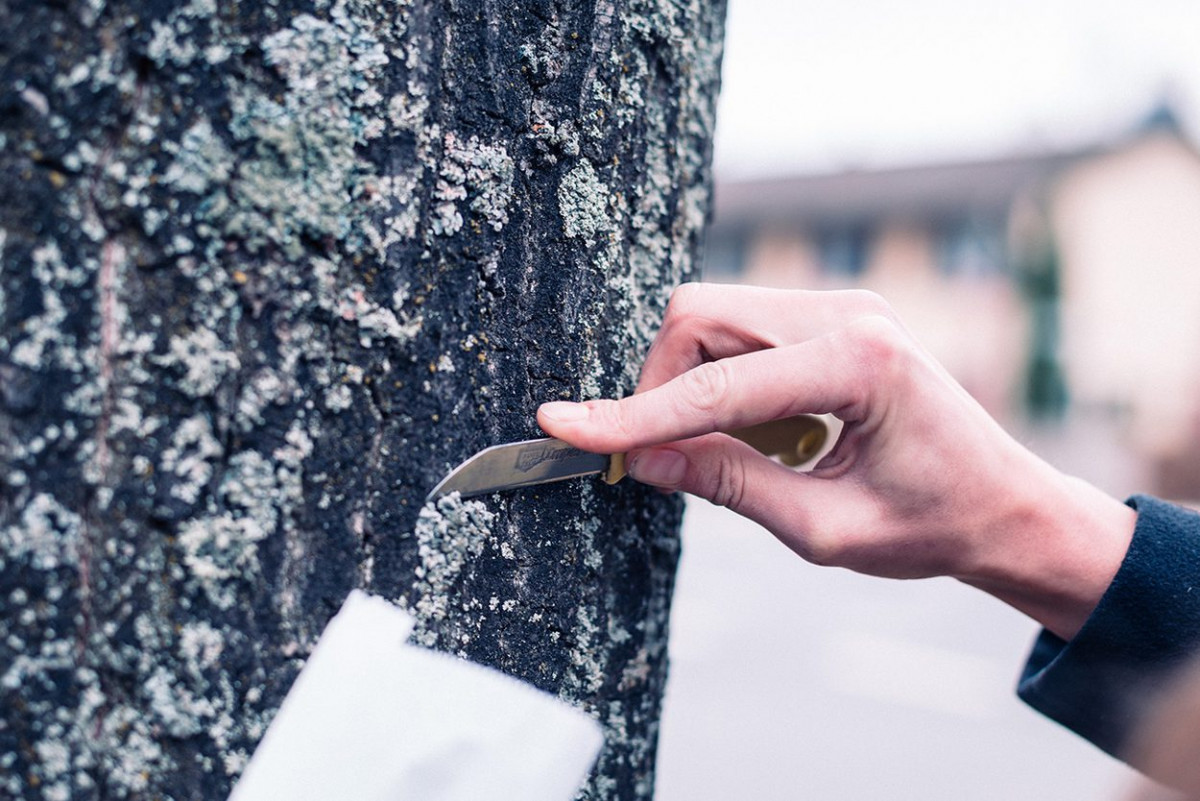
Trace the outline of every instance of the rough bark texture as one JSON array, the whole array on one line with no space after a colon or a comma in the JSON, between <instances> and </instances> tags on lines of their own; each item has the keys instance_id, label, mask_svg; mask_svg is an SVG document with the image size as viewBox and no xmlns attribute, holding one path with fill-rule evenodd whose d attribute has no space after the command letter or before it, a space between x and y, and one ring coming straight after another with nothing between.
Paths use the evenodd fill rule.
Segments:
<instances>
[{"instance_id":1,"label":"rough bark texture","mask_svg":"<svg viewBox=\"0 0 1200 801\"><path fill-rule=\"evenodd\" d=\"M708 167L723 13L721 0L321 1L6 0L0 13L0 525L0 796L16 798L219 798L231 787L325 623L352 587L366 587L416 611L420 641L497 667L582 706L604 724L607 744L584 797L650 797L680 506L630 483L612 489L588 480L422 509L424 494L448 468L483 446L538 434L532 414L540 400L626 395L671 288L690 273L709 198Z\"/></svg>"}]
</instances>

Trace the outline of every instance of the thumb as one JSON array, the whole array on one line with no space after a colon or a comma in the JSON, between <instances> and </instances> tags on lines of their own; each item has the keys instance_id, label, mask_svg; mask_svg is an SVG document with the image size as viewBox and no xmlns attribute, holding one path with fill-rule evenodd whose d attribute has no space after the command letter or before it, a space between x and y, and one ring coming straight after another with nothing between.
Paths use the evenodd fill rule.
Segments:
<instances>
[{"instance_id":1,"label":"thumb","mask_svg":"<svg viewBox=\"0 0 1200 801\"><path fill-rule=\"evenodd\" d=\"M627 468L629 475L637 481L665 489L684 491L728 508L762 525L800 555L811 561L823 561L825 523L846 499L839 500L836 496L844 490L834 482L799 473L764 456L748 445L724 434L716 433L629 453Z\"/></svg>"}]
</instances>

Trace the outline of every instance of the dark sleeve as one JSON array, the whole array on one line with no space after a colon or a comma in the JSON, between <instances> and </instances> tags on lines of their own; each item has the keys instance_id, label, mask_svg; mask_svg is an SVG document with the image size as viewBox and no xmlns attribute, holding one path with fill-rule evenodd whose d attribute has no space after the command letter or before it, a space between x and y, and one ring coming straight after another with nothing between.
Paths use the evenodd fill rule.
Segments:
<instances>
[{"instance_id":1,"label":"dark sleeve","mask_svg":"<svg viewBox=\"0 0 1200 801\"><path fill-rule=\"evenodd\" d=\"M1127 503L1139 513L1130 549L1109 588L1078 634L1069 643L1044 630L1034 645L1019 684L1018 695L1031 706L1117 757L1129 759L1123 748L1165 680L1200 647L1200 515L1150 497L1136 496Z\"/></svg>"}]
</instances>

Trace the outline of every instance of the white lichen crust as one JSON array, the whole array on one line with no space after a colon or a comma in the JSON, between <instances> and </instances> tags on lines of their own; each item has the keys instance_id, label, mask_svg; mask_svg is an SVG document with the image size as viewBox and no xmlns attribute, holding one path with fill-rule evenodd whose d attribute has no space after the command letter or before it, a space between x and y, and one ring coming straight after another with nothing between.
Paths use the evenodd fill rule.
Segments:
<instances>
[{"instance_id":1,"label":"white lichen crust","mask_svg":"<svg viewBox=\"0 0 1200 801\"><path fill-rule=\"evenodd\" d=\"M691 275L709 198L709 165L723 4L668 0L413 3L409 0L266 0L250 3L73 0L0 5L0 25L11 34L0 73L0 511L0 797L17 799L224 798L330 615L356 585L397 599L417 613L419 642L495 666L581 706L606 726L605 749L581 798L650 798L680 509L677 502L629 484L611 488L585 479L466 501L453 497L425 506L425 494L447 469L485 445L537 435L532 413L540 400L626 395L673 287Z\"/></svg>"}]
</instances>

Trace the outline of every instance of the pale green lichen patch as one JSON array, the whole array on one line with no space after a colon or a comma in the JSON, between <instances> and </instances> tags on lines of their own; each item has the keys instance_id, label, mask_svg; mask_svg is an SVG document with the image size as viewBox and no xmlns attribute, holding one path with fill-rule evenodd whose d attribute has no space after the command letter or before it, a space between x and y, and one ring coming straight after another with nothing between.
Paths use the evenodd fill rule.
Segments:
<instances>
[{"instance_id":1,"label":"pale green lichen patch","mask_svg":"<svg viewBox=\"0 0 1200 801\"><path fill-rule=\"evenodd\" d=\"M166 356L154 357L156 362L166 365L182 365L183 375L176 385L183 392L193 397L204 397L212 394L226 375L237 370L241 366L236 352L225 349L217 333L209 328L196 328L185 335L171 337Z\"/></svg>"},{"instance_id":2,"label":"pale green lichen patch","mask_svg":"<svg viewBox=\"0 0 1200 801\"><path fill-rule=\"evenodd\" d=\"M186 67L203 54L209 63L218 63L224 59L221 54L228 49L217 45L202 49L195 41L194 33L209 27L210 21L217 13L216 0L191 0L176 8L165 21L154 20L151 24L153 34L148 47L147 55L160 65L173 64Z\"/></svg>"},{"instance_id":3,"label":"pale green lichen patch","mask_svg":"<svg viewBox=\"0 0 1200 801\"><path fill-rule=\"evenodd\" d=\"M600 648L599 639L600 629L593 617L593 610L581 605L576 612L575 627L573 633L576 642L569 655L570 664L574 667L570 677L576 684L575 691L585 696L593 696L600 690L605 679L605 670L604 649Z\"/></svg>"},{"instance_id":4,"label":"pale green lichen patch","mask_svg":"<svg viewBox=\"0 0 1200 801\"><path fill-rule=\"evenodd\" d=\"M379 112L384 100L374 88L388 59L382 44L361 27L340 2L328 21L304 14L261 41L264 60L283 80L287 89L279 95L263 92L255 83L230 80L229 103L232 115L228 128L229 143L208 118L200 116L177 142L168 142L164 148L173 158L162 179L173 188L205 198L197 211L204 222L197 230L241 239L250 252L279 247L291 259L302 255L305 238L332 238L352 246L365 243L366 210L371 204L369 188L378 182L371 167L359 156L358 147L382 134ZM175 41L184 39L192 23L177 13L169 24L158 23L150 54L158 60L189 64L200 55ZM205 52L208 60L229 58L225 49Z\"/></svg>"},{"instance_id":5,"label":"pale green lichen patch","mask_svg":"<svg viewBox=\"0 0 1200 801\"><path fill-rule=\"evenodd\" d=\"M367 188L376 187L380 199L374 204L381 207L382 224L378 224L374 218L362 221L363 233L371 250L381 262L386 260L389 250L395 244L417 238L421 221L421 208L419 190L424 168L419 166L404 170L394 175L380 176L377 184L369 184Z\"/></svg>"},{"instance_id":6,"label":"pale green lichen patch","mask_svg":"<svg viewBox=\"0 0 1200 801\"><path fill-rule=\"evenodd\" d=\"M4 567L7 559L25 561L37 570L52 570L62 566L72 566L78 563L80 542L82 534L82 520L78 514L65 507L50 493L39 493L24 507L18 524L0 529L0 568Z\"/></svg>"},{"instance_id":7,"label":"pale green lichen patch","mask_svg":"<svg viewBox=\"0 0 1200 801\"><path fill-rule=\"evenodd\" d=\"M88 355L77 340L66 331L67 310L61 291L78 289L89 279L91 271L84 267L68 263L57 244L51 241L33 249L30 255L32 263L31 276L38 288L40 310L15 325L15 336L0 336L0 354L6 353L14 364L33 369L52 364L71 370L81 369Z\"/></svg>"},{"instance_id":8,"label":"pale green lichen patch","mask_svg":"<svg viewBox=\"0 0 1200 801\"><path fill-rule=\"evenodd\" d=\"M413 610L418 622L413 638L425 645L435 645L438 638L438 625L446 619L456 594L455 586L469 562L482 554L492 535L491 528L496 516L480 501L463 499L455 492L424 505L419 515L415 531L421 565L416 569L414 590L417 595Z\"/></svg>"},{"instance_id":9,"label":"pale green lichen patch","mask_svg":"<svg viewBox=\"0 0 1200 801\"><path fill-rule=\"evenodd\" d=\"M224 453L224 449L213 435L211 424L206 416L196 415L185 420L178 426L172 436L170 445L162 452L160 471L175 478L169 491L173 497L190 504L196 502L212 478L214 461Z\"/></svg>"},{"instance_id":10,"label":"pale green lichen patch","mask_svg":"<svg viewBox=\"0 0 1200 801\"><path fill-rule=\"evenodd\" d=\"M390 340L401 344L406 343L418 335L422 328L424 321L420 315L414 315L401 320L393 309L376 302L369 297L365 287L359 286L346 287L343 292L338 305L338 315L344 320L357 323L360 333L359 342L365 348L371 347L373 342Z\"/></svg>"},{"instance_id":11,"label":"pale green lichen patch","mask_svg":"<svg viewBox=\"0 0 1200 801\"><path fill-rule=\"evenodd\" d=\"M229 458L215 497L210 498L203 515L186 521L181 527L178 542L189 576L215 606L227 610L236 603L243 588L261 574L258 545L290 522L290 511L303 501L302 468L304 460L312 451L313 443L300 425L292 424L285 444L273 452L270 458L257 451L242 451ZM210 482L212 467L201 457L209 451L203 448L205 438L202 430L199 439L202 449L173 464L164 464L164 470L174 467L177 474L187 469L189 481L173 488L173 493L181 486L188 490L184 500L194 501L191 488Z\"/></svg>"},{"instance_id":12,"label":"pale green lichen patch","mask_svg":"<svg viewBox=\"0 0 1200 801\"><path fill-rule=\"evenodd\" d=\"M564 233L569 237L577 237L592 242L598 233L609 229L611 222L608 216L609 192L607 185L601 181L590 161L583 159L562 178L557 193L559 210L562 220Z\"/></svg>"},{"instance_id":13,"label":"pale green lichen patch","mask_svg":"<svg viewBox=\"0 0 1200 801\"><path fill-rule=\"evenodd\" d=\"M200 733L205 722L214 716L216 708L212 700L194 695L184 686L177 682L173 674L160 665L143 685L143 691L149 698L148 708L155 720L172 737L189 737Z\"/></svg>"},{"instance_id":14,"label":"pale green lichen patch","mask_svg":"<svg viewBox=\"0 0 1200 801\"><path fill-rule=\"evenodd\" d=\"M324 396L325 409L335 413L351 408L353 401L353 393L350 387L345 384L339 384L325 389Z\"/></svg>"},{"instance_id":15,"label":"pale green lichen patch","mask_svg":"<svg viewBox=\"0 0 1200 801\"><path fill-rule=\"evenodd\" d=\"M162 181L184 192L204 196L215 190L221 191L231 175L235 157L214 130L209 120L202 116L183 135L179 141L164 142L164 150L175 158L166 168ZM213 197L213 202L224 204L228 202L223 195Z\"/></svg>"},{"instance_id":16,"label":"pale green lichen patch","mask_svg":"<svg viewBox=\"0 0 1200 801\"><path fill-rule=\"evenodd\" d=\"M252 430L256 426L265 423L264 413L272 405L282 405L296 398L301 393L292 376L293 365L284 365L284 373L270 367L263 367L256 371L243 388L236 402L236 417L239 428L244 431Z\"/></svg>"},{"instance_id":17,"label":"pale green lichen patch","mask_svg":"<svg viewBox=\"0 0 1200 801\"><path fill-rule=\"evenodd\" d=\"M266 534L275 533L279 522L279 510L276 504L280 488L278 472L282 469L258 451L251 450L238 453L229 459L227 472L221 484L220 491L227 503L240 510Z\"/></svg>"},{"instance_id":18,"label":"pale green lichen patch","mask_svg":"<svg viewBox=\"0 0 1200 801\"><path fill-rule=\"evenodd\" d=\"M214 516L193 519L184 524L178 539L183 555L183 560L193 578L216 607L223 609L230 609L237 602L237 588L232 579L247 578L257 570L257 544L265 538L266 533L254 518L238 517L225 513Z\"/></svg>"},{"instance_id":19,"label":"pale green lichen patch","mask_svg":"<svg viewBox=\"0 0 1200 801\"><path fill-rule=\"evenodd\" d=\"M572 115L560 120L560 110L545 99L535 97L530 108L531 123L529 135L541 157L541 161L548 165L558 164L560 156L575 159L581 154L581 140L578 120Z\"/></svg>"},{"instance_id":20,"label":"pale green lichen patch","mask_svg":"<svg viewBox=\"0 0 1200 801\"><path fill-rule=\"evenodd\" d=\"M293 258L301 253L301 235L347 239L355 232L351 210L366 181L355 147L366 140L367 129L358 110L376 100L367 93L368 79L388 60L380 44L348 23L340 26L303 14L288 27L264 39L262 46L267 63L276 68L288 86L280 101L247 87L230 97L234 116L231 126L235 138L252 143L253 157L238 167L233 193L236 207L225 222L226 232L244 237L252 250L269 243L281 246Z\"/></svg>"},{"instance_id":21,"label":"pale green lichen patch","mask_svg":"<svg viewBox=\"0 0 1200 801\"><path fill-rule=\"evenodd\" d=\"M511 198L514 163L503 146L485 144L474 135L464 142L452 132L444 136L444 157L434 195L441 202L434 208L433 233L443 235L454 234L462 228L464 220L461 202L469 199L468 209L480 217L485 224L494 231L499 232L508 220L507 208Z\"/></svg>"}]
</instances>

